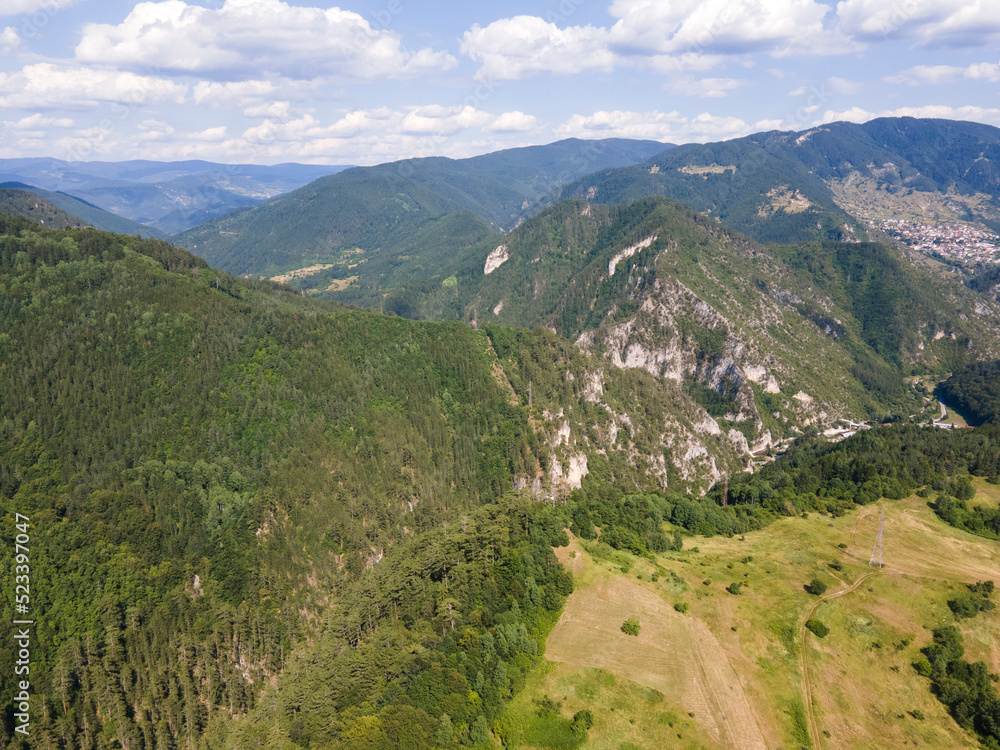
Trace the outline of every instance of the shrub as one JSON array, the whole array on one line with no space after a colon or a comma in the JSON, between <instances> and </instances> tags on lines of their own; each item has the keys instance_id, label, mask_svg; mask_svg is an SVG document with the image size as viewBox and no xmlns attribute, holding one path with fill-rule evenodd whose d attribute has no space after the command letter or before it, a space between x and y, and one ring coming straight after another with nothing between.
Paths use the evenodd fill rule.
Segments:
<instances>
[{"instance_id":1,"label":"shrub","mask_svg":"<svg viewBox=\"0 0 1000 750\"><path fill-rule=\"evenodd\" d=\"M629 618L621 625L621 631L629 635L638 636L640 629L640 624L638 618Z\"/></svg>"},{"instance_id":2,"label":"shrub","mask_svg":"<svg viewBox=\"0 0 1000 750\"><path fill-rule=\"evenodd\" d=\"M587 732L593 725L593 716L590 710L585 709L576 713L573 717L571 727L573 734L581 738L586 738Z\"/></svg>"},{"instance_id":3,"label":"shrub","mask_svg":"<svg viewBox=\"0 0 1000 750\"><path fill-rule=\"evenodd\" d=\"M815 634L819 638L825 637L829 632L828 626L816 619L809 619L806 623L806 628Z\"/></svg>"},{"instance_id":4,"label":"shrub","mask_svg":"<svg viewBox=\"0 0 1000 750\"><path fill-rule=\"evenodd\" d=\"M682 614L687 612L690 606L685 602L678 602L673 605L675 610L676 611Z\"/></svg>"},{"instance_id":5,"label":"shrub","mask_svg":"<svg viewBox=\"0 0 1000 750\"><path fill-rule=\"evenodd\" d=\"M804 588L809 593L818 596L822 595L827 589L826 584L817 578L813 578Z\"/></svg>"},{"instance_id":6,"label":"shrub","mask_svg":"<svg viewBox=\"0 0 1000 750\"><path fill-rule=\"evenodd\" d=\"M738 582L734 582L726 587L726 591L734 595L740 595L741 591L742 584Z\"/></svg>"}]
</instances>

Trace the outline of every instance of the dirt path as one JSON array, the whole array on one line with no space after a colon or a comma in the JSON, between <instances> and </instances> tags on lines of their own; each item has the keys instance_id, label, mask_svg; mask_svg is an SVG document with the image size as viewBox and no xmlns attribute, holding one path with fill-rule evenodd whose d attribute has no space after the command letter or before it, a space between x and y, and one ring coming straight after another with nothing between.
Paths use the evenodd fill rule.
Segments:
<instances>
[{"instance_id":1,"label":"dirt path","mask_svg":"<svg viewBox=\"0 0 1000 750\"><path fill-rule=\"evenodd\" d=\"M549 660L581 667L601 668L639 684L656 689L694 715L695 721L724 748L735 750L766 750L767 746L742 684L719 641L702 621L678 613L650 589L631 579L597 573L593 581L584 583L570 596L562 617L549 636L545 654ZM638 637L627 636L620 631L621 623L631 615L640 618L641 631Z\"/></svg>"},{"instance_id":2,"label":"dirt path","mask_svg":"<svg viewBox=\"0 0 1000 750\"><path fill-rule=\"evenodd\" d=\"M851 585L830 594L823 596L812 605L801 620L799 626L799 638L801 645L799 660L800 671L802 675L803 702L805 707L810 735L816 750L823 750L822 736L817 724L813 707L812 694L808 664L808 653L806 639L806 622L810 619L821 604L830 600L841 597L854 591L864 582L876 575L879 571L873 571L862 576Z\"/></svg>"}]
</instances>

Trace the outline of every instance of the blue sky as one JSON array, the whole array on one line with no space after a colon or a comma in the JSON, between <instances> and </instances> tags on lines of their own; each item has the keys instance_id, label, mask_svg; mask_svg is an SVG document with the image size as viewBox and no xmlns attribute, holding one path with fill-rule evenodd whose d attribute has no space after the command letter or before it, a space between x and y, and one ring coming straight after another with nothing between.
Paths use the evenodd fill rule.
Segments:
<instances>
[{"instance_id":1,"label":"blue sky","mask_svg":"<svg viewBox=\"0 0 1000 750\"><path fill-rule=\"evenodd\" d=\"M177 159L200 158L221 162L367 164L414 156L443 155L457 157L565 138L630 137L676 143L721 140L767 129L803 129L834 120L862 121L884 114L968 119L1000 126L1000 1L987 0L544 0L540 2L466 3L425 0L353 0L330 6L319 0L170 0L136 3L123 0L4 0L0 17L0 157L47 156L71 160Z\"/></svg>"}]
</instances>

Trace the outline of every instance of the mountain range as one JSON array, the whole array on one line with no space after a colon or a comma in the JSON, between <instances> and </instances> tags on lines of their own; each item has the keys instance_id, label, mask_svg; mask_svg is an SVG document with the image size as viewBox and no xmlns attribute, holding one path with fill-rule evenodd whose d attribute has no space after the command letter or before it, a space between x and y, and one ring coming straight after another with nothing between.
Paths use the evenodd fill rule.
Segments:
<instances>
[{"instance_id":1,"label":"mountain range","mask_svg":"<svg viewBox=\"0 0 1000 750\"><path fill-rule=\"evenodd\" d=\"M253 205L345 168L341 166L282 164L271 166L244 164L222 164L196 160L172 162L137 160L122 162L70 162L49 158L21 158L17 159L0 159L0 182L17 182L45 191L67 195L146 227L145 233L166 236L175 234L220 214L242 207ZM93 223L100 228L120 233L124 229Z\"/></svg>"},{"instance_id":2,"label":"mountain range","mask_svg":"<svg viewBox=\"0 0 1000 750\"><path fill-rule=\"evenodd\" d=\"M21 614L31 620L31 739L19 735L14 711L0 717L0 746L124 750L453 750L460 748L966 746L999 741L995 643L1000 634L990 578L1000 560L1000 443L995 425L966 430L936 397L941 380L950 404L976 404L976 420L995 424L1000 323L997 267L979 264L968 273L883 242L866 222L886 213L989 224L996 202L994 128L903 118L675 147L646 141L566 142L460 160L422 159L344 170L190 229L175 245L143 233L105 233L27 189L0 188L0 582L10 591L31 563ZM114 180L159 175L161 166L138 163ZM15 649L0 649L0 675L15 674ZM21 686L2 678L0 696L11 706ZM11 643L21 626L3 617L0 638Z\"/></svg>"}]
</instances>

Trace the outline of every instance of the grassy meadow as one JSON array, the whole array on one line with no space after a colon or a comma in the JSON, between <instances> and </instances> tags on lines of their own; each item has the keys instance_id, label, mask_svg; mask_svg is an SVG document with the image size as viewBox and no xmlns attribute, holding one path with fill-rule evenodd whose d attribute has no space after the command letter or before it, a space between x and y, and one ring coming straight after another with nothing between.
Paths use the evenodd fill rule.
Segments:
<instances>
[{"instance_id":1,"label":"grassy meadow","mask_svg":"<svg viewBox=\"0 0 1000 750\"><path fill-rule=\"evenodd\" d=\"M885 501L884 568L869 565L879 521L879 506L868 506L839 518L814 513L777 522L766 529L739 537L687 537L682 551L665 553L651 560L578 539L559 551L560 560L574 572L575 590L546 644L546 666L536 671L504 716L508 744L524 748L565 747L623 750L671 748L895 748L899 747L972 748L979 744L951 718L930 691L930 682L912 669L936 626L955 623L964 637L967 660L986 660L991 672L1000 672L1000 616L996 610L957 622L946 603L973 582L1000 578L1000 544L950 528L933 514L926 499ZM582 744L568 729L574 715L585 708L593 712L593 725ZM1000 503L1000 488L978 482L976 503ZM818 620L830 630L822 639L805 627L806 620ZM628 617L640 621L639 635L626 635L620 628ZM821 595L810 594L805 587L815 578L827 586Z\"/></svg>"}]
</instances>

